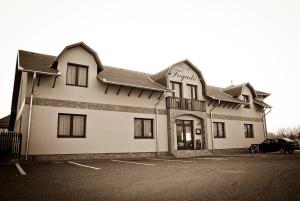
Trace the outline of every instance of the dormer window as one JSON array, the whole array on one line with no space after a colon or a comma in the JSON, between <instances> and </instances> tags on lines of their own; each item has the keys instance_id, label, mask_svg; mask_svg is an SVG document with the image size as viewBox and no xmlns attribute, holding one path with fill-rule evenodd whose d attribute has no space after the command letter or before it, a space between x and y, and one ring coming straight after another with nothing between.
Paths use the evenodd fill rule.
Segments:
<instances>
[{"instance_id":1,"label":"dormer window","mask_svg":"<svg viewBox=\"0 0 300 201\"><path fill-rule=\"evenodd\" d=\"M87 87L88 85L88 66L80 65L78 64L68 63L67 70L66 84L69 85L74 86Z\"/></svg>"},{"instance_id":2,"label":"dormer window","mask_svg":"<svg viewBox=\"0 0 300 201\"><path fill-rule=\"evenodd\" d=\"M249 110L250 106L250 99L248 95L241 95L243 96L243 100L248 104L245 104L244 108L248 108Z\"/></svg>"}]
</instances>

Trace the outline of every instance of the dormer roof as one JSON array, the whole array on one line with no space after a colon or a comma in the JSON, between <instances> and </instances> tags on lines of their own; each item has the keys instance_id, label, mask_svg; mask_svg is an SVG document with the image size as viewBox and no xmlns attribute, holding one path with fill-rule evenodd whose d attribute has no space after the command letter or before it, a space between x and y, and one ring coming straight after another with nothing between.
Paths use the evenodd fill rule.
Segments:
<instances>
[{"instance_id":1,"label":"dormer roof","mask_svg":"<svg viewBox=\"0 0 300 201\"><path fill-rule=\"evenodd\" d=\"M51 67L56 69L57 67L57 62L58 60L64 52L70 49L77 47L81 47L88 52L93 56L97 65L97 71L98 73L102 71L103 70L103 66L96 51L95 51L83 42L79 42L77 43L76 43L66 46L61 52L55 59L52 63L51 66Z\"/></svg>"}]
</instances>

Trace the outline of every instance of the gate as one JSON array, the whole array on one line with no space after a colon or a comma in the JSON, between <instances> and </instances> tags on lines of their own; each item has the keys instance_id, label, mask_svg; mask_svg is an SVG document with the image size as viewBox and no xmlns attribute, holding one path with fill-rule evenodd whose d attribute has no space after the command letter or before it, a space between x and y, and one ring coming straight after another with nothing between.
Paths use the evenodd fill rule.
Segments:
<instances>
[{"instance_id":1,"label":"gate","mask_svg":"<svg viewBox=\"0 0 300 201\"><path fill-rule=\"evenodd\" d=\"M7 132L1 132L0 135L0 163L7 162L11 162L20 161L21 153L22 134L20 133L9 131Z\"/></svg>"}]
</instances>

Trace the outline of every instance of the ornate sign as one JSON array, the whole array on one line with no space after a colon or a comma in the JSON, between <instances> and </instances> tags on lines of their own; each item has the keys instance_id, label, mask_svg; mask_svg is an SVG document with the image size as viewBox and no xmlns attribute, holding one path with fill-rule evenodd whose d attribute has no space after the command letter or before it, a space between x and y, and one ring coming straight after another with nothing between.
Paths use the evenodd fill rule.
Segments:
<instances>
[{"instance_id":1,"label":"ornate sign","mask_svg":"<svg viewBox=\"0 0 300 201\"><path fill-rule=\"evenodd\" d=\"M185 80L196 81L197 79L197 75L195 75L191 69L186 67L175 67L169 72L169 76L172 77L179 79L180 79L181 82Z\"/></svg>"}]
</instances>

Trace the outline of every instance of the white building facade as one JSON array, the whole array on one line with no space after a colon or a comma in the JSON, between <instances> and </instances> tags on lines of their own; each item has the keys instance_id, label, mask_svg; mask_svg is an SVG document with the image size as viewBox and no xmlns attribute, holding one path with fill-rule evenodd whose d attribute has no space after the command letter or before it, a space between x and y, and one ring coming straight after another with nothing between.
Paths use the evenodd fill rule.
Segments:
<instances>
[{"instance_id":1,"label":"white building facade","mask_svg":"<svg viewBox=\"0 0 300 201\"><path fill-rule=\"evenodd\" d=\"M23 133L22 154L37 159L99 158L126 157L143 157L157 155L169 155L178 157L197 156L213 152L246 150L252 143L260 143L266 138L265 113L270 106L262 101L271 94L255 90L249 83L224 88L208 86L200 70L187 60L179 62L154 75L102 65L97 53L85 44L81 42L66 47L58 56L48 55L19 50L18 55L10 120L10 129Z\"/></svg>"}]
</instances>

